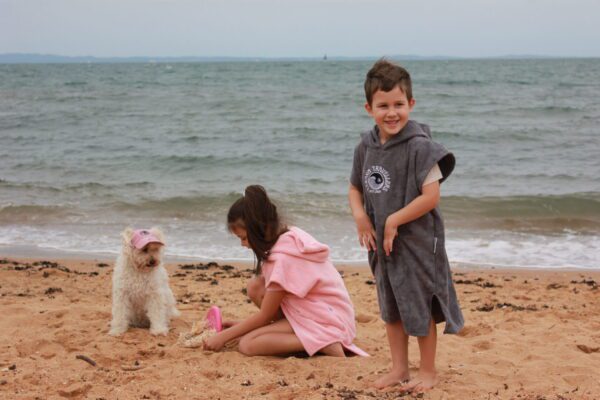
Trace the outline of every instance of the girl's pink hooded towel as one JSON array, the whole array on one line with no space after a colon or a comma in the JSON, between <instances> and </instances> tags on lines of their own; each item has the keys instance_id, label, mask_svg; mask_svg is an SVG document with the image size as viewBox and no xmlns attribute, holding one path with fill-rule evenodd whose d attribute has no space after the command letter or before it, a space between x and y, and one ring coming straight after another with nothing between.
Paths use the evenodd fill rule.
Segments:
<instances>
[{"instance_id":1,"label":"girl's pink hooded towel","mask_svg":"<svg viewBox=\"0 0 600 400\"><path fill-rule=\"evenodd\" d=\"M307 352L311 356L327 345L339 342L348 350L363 357L369 355L352 343L356 334L354 310L342 278L329 259L329 247L317 241L307 233L297 227L291 227L288 232L281 235L271 250L269 258L261 267L267 290L285 290L287 293L282 300L281 309Z\"/></svg>"}]
</instances>

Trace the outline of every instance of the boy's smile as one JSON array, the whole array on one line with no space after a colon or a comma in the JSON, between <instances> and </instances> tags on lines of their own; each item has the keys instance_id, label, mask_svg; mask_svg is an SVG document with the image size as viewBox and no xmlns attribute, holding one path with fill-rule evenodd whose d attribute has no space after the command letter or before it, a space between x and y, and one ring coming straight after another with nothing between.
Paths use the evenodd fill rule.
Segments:
<instances>
[{"instance_id":1,"label":"boy's smile","mask_svg":"<svg viewBox=\"0 0 600 400\"><path fill-rule=\"evenodd\" d=\"M388 92L378 90L373 94L372 105L365 103L365 108L375 121L379 129L381 143L384 144L393 136L400 132L408 122L410 113L415 105L414 98L409 101L404 92L398 85Z\"/></svg>"}]
</instances>

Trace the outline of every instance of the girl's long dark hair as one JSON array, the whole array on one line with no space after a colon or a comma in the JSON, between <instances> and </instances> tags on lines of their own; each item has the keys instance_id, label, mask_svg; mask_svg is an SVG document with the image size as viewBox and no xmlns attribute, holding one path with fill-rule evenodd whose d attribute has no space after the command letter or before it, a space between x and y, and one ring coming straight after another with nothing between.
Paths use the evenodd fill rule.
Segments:
<instances>
[{"instance_id":1,"label":"girl's long dark hair","mask_svg":"<svg viewBox=\"0 0 600 400\"><path fill-rule=\"evenodd\" d=\"M245 229L247 233L247 240L256 258L255 274L260 274L262 264L268 257L271 249L278 239L281 234L287 231L287 227L283 224L278 214L276 205L270 200L264 188L259 185L251 185L245 188L244 196L235 201L229 210L227 217L228 230L231 232L237 227Z\"/></svg>"}]
</instances>

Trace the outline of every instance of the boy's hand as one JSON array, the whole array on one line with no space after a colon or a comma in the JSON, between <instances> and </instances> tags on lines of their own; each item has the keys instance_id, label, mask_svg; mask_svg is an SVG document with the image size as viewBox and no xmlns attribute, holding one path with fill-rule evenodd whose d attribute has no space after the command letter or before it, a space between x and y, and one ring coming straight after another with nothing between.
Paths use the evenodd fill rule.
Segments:
<instances>
[{"instance_id":1,"label":"boy's hand","mask_svg":"<svg viewBox=\"0 0 600 400\"><path fill-rule=\"evenodd\" d=\"M203 348L206 350L214 351L216 352L221 350L224 346L226 344L222 337L223 336L219 333L209 338L204 341Z\"/></svg>"},{"instance_id":2,"label":"boy's hand","mask_svg":"<svg viewBox=\"0 0 600 400\"><path fill-rule=\"evenodd\" d=\"M358 236L361 247L365 247L369 250L375 251L376 249L375 231L367 214L363 212L363 214L356 218L355 219L356 224L357 228Z\"/></svg>"},{"instance_id":3,"label":"boy's hand","mask_svg":"<svg viewBox=\"0 0 600 400\"><path fill-rule=\"evenodd\" d=\"M395 223L394 219L389 216L386 221L384 232L384 241L383 246L386 256L389 256L393 249L393 242L398 234L398 227L397 223Z\"/></svg>"}]
</instances>

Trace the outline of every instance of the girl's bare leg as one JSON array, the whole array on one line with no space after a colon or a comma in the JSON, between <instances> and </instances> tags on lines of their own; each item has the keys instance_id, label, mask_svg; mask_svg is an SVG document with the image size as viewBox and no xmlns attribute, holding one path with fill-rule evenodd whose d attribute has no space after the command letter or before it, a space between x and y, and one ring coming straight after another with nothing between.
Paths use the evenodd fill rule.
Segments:
<instances>
[{"instance_id":1,"label":"girl's bare leg","mask_svg":"<svg viewBox=\"0 0 600 400\"><path fill-rule=\"evenodd\" d=\"M260 276L256 276L249 281L247 285L247 294L251 301L259 308L261 307L262 300L264 297L266 289L265 286L265 282L264 277Z\"/></svg>"},{"instance_id":2,"label":"girl's bare leg","mask_svg":"<svg viewBox=\"0 0 600 400\"><path fill-rule=\"evenodd\" d=\"M270 355L291 353L305 350L290 326L288 321L284 319L283 313L280 309L276 317L276 322L248 333L240 341L239 347L241 352L247 355ZM248 296L255 305L260 308L266 291L264 277L258 276L253 278L248 282L247 289ZM281 343L281 349L274 348L275 353L269 354L264 353L250 354L254 351L263 351L260 347L261 341L267 340L267 344L272 349L274 344L269 342L268 340L282 340L272 336L258 338L266 333L262 330L266 328L274 328L274 331L267 330L267 333L286 334L291 334L295 339L289 338L282 338L288 342ZM329 356L346 357L341 343L334 343L323 348L319 352ZM281 321L282 319L289 327L289 331L279 326L275 327L276 323ZM258 348L256 348L258 342Z\"/></svg>"},{"instance_id":3,"label":"girl's bare leg","mask_svg":"<svg viewBox=\"0 0 600 400\"><path fill-rule=\"evenodd\" d=\"M265 281L263 276L256 276L249 281L247 285L247 294L251 301L260 309L266 290L265 285ZM279 309L275 318L277 320L284 318L283 312Z\"/></svg>"},{"instance_id":4,"label":"girl's bare leg","mask_svg":"<svg viewBox=\"0 0 600 400\"><path fill-rule=\"evenodd\" d=\"M260 308L263 299L266 291L264 278L260 275L249 280L246 290L248 296L253 303L259 308ZM238 320L223 320L223 328L228 328L235 325L241 321Z\"/></svg>"},{"instance_id":5,"label":"girl's bare leg","mask_svg":"<svg viewBox=\"0 0 600 400\"><path fill-rule=\"evenodd\" d=\"M429 334L424 337L418 337L418 342L421 356L419 371L417 377L410 380L407 384L402 386L402 389L405 390L419 393L427 391L432 388L437 382L437 376L435 366L435 360L437 341L437 330L433 318L430 322Z\"/></svg>"},{"instance_id":6,"label":"girl's bare leg","mask_svg":"<svg viewBox=\"0 0 600 400\"><path fill-rule=\"evenodd\" d=\"M241 338L239 345L239 351L244 354L250 356L256 356L283 355L303 351L304 347L294 332L289 322L285 319L279 319L279 320L250 332Z\"/></svg>"},{"instance_id":7,"label":"girl's bare leg","mask_svg":"<svg viewBox=\"0 0 600 400\"><path fill-rule=\"evenodd\" d=\"M336 342L329 345L319 350L319 353L329 356L338 357L344 357L346 356L342 345L340 342Z\"/></svg>"},{"instance_id":8,"label":"girl's bare leg","mask_svg":"<svg viewBox=\"0 0 600 400\"><path fill-rule=\"evenodd\" d=\"M392 360L392 368L389 372L373 382L373 386L378 389L382 389L389 386L400 384L409 379L408 354L408 336L405 332L401 321L391 323L386 323L386 329Z\"/></svg>"}]
</instances>

